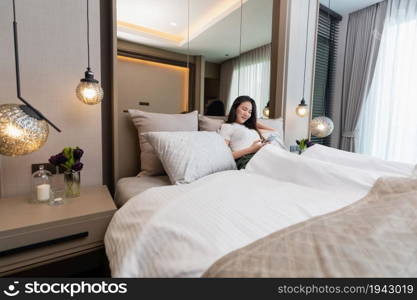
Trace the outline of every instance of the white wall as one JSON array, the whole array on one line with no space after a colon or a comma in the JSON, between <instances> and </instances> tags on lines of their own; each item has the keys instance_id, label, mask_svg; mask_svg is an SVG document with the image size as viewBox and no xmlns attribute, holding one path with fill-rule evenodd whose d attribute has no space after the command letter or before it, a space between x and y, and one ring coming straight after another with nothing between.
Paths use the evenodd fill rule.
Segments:
<instances>
[{"instance_id":1,"label":"white wall","mask_svg":"<svg viewBox=\"0 0 417 300\"><path fill-rule=\"evenodd\" d=\"M2 156L0 174L2 197L30 193L31 164L46 162L51 155L60 152L64 146L78 146L86 150L83 159L84 167L81 177L82 185L96 185L102 183L101 105L89 106L81 103L75 96L75 89L85 70L87 62L86 47L86 0L18 0L16 4L16 16L18 24L21 78L22 95L61 129L63 133L58 133L50 127L50 134L47 143L38 151L25 156L15 157ZM14 62L12 20L13 22L12 1L1 0L0 5L0 104L17 103ZM90 15L91 65L96 77L100 80L100 20L99 0L90 0Z\"/></svg>"},{"instance_id":2,"label":"white wall","mask_svg":"<svg viewBox=\"0 0 417 300\"><path fill-rule=\"evenodd\" d=\"M302 118L295 114L295 109L302 99L303 93L303 86L305 46L305 42L307 30L307 21L309 1L305 0L290 0L289 39L287 65L288 70L287 75L287 88L286 101L284 109L285 119L285 141L287 145L294 145L296 139L308 138L309 130L309 115ZM316 0L310 0L310 11L307 48L307 60L305 94L305 100L311 109L311 92L313 73L313 65L314 58L316 22L317 16L317 8L318 4Z\"/></svg>"}]
</instances>

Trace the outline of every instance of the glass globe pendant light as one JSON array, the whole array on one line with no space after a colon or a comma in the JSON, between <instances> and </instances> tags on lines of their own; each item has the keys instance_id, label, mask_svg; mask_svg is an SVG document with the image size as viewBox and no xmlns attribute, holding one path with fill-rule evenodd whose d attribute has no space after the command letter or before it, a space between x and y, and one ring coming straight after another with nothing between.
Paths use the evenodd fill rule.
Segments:
<instances>
[{"instance_id":1,"label":"glass globe pendant light","mask_svg":"<svg viewBox=\"0 0 417 300\"><path fill-rule=\"evenodd\" d=\"M303 117L307 115L308 111L308 107L306 103L305 104L305 100L304 97L303 97L300 103L297 107L296 110L296 114L301 117Z\"/></svg>"},{"instance_id":2,"label":"glass globe pendant light","mask_svg":"<svg viewBox=\"0 0 417 300\"><path fill-rule=\"evenodd\" d=\"M89 105L93 105L97 104L101 102L103 98L103 91L100 85L98 80L94 79L94 74L91 70L90 63L90 52L89 29L89 0L87 0L87 43L88 65L87 69L85 72L85 76L80 81L76 89L76 95L79 100L84 103Z\"/></svg>"},{"instance_id":3,"label":"glass globe pendant light","mask_svg":"<svg viewBox=\"0 0 417 300\"><path fill-rule=\"evenodd\" d=\"M310 124L311 134L319 138L323 138L328 136L333 132L334 126L333 121L329 118L324 116L320 116L313 119Z\"/></svg>"},{"instance_id":4,"label":"glass globe pendant light","mask_svg":"<svg viewBox=\"0 0 417 300\"><path fill-rule=\"evenodd\" d=\"M269 106L270 102L268 100L268 102L264 109L263 110L263 115L265 118L269 118L270 110Z\"/></svg>"},{"instance_id":5,"label":"glass globe pendant light","mask_svg":"<svg viewBox=\"0 0 417 300\"><path fill-rule=\"evenodd\" d=\"M308 11L307 21L307 25L305 46L305 50L304 69L303 88L303 95L302 99L300 103L296 108L296 114L301 117L307 116L308 112L308 107L305 101L305 87L306 71L307 55L308 35L309 31L309 27L310 7L310 0L309 0Z\"/></svg>"},{"instance_id":6,"label":"glass globe pendant light","mask_svg":"<svg viewBox=\"0 0 417 300\"><path fill-rule=\"evenodd\" d=\"M18 47L17 26L15 8L15 0L13 0L13 23L14 41L15 61L16 77L17 97L26 105L10 104L6 104L0 105L0 154L9 156L24 155L36 151L44 145L48 137L49 131L48 123L52 126L59 132L61 131L43 115L25 100L21 97Z\"/></svg>"}]
</instances>

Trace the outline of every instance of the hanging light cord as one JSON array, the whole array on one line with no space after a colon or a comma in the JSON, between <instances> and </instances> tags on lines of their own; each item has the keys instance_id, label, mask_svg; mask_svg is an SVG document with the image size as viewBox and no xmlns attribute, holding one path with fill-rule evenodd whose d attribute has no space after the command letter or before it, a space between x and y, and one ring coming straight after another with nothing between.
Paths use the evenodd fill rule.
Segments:
<instances>
[{"instance_id":1,"label":"hanging light cord","mask_svg":"<svg viewBox=\"0 0 417 300\"><path fill-rule=\"evenodd\" d=\"M239 37L240 35L239 42L239 57L238 74L238 95L236 96L239 96L240 88L240 80L241 62L241 57L242 47L242 32L243 8L243 0L241 0L240 3L240 32Z\"/></svg>"},{"instance_id":2,"label":"hanging light cord","mask_svg":"<svg viewBox=\"0 0 417 300\"><path fill-rule=\"evenodd\" d=\"M89 35L90 37L89 26L89 0L86 1L87 9L87 44L88 60L88 70L90 70L90 42Z\"/></svg>"},{"instance_id":3,"label":"hanging light cord","mask_svg":"<svg viewBox=\"0 0 417 300\"><path fill-rule=\"evenodd\" d=\"M190 0L188 0L187 3L187 63L187 69L189 69L189 64L190 46Z\"/></svg>"},{"instance_id":4,"label":"hanging light cord","mask_svg":"<svg viewBox=\"0 0 417 300\"><path fill-rule=\"evenodd\" d=\"M25 112L31 116L40 120L44 120L52 126L56 130L60 132L62 131L49 120L40 112L24 99L23 99L21 95L20 76L19 62L18 45L18 39L17 28L16 15L15 0L13 0L13 24L14 42L15 62L16 78L17 96L27 107L22 108Z\"/></svg>"},{"instance_id":5,"label":"hanging light cord","mask_svg":"<svg viewBox=\"0 0 417 300\"><path fill-rule=\"evenodd\" d=\"M308 8L307 25L306 39L305 46L305 58L304 63L305 61L304 67L304 71L303 88L303 100L305 96L305 88L306 74L307 56L307 50L309 31L308 33L309 28L309 24L310 10L310 3L311 1L309 0L308 4Z\"/></svg>"}]
</instances>

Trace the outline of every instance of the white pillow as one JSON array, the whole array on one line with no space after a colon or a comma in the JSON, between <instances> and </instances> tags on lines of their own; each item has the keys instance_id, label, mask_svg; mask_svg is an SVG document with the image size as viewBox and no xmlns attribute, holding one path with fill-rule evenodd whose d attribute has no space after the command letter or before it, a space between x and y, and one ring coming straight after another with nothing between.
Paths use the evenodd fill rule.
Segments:
<instances>
[{"instance_id":1,"label":"white pillow","mask_svg":"<svg viewBox=\"0 0 417 300\"><path fill-rule=\"evenodd\" d=\"M232 155L231 151L219 134L215 132L210 132L203 131L199 132L150 132L145 134L147 139L153 147L163 165L165 170L173 184L189 183L207 175L220 171L236 169L236 165Z\"/></svg>"},{"instance_id":2,"label":"white pillow","mask_svg":"<svg viewBox=\"0 0 417 300\"><path fill-rule=\"evenodd\" d=\"M259 121L258 122L262 124L273 128L276 130L280 137L284 138L283 125L283 120L282 118L272 119L265 119L261 118L257 120Z\"/></svg>"}]
</instances>

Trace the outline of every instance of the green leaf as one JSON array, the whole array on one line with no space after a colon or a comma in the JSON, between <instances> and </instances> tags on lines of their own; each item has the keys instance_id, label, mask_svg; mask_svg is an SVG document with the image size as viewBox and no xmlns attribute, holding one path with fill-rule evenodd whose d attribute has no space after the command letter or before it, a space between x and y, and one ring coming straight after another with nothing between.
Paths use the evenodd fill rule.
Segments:
<instances>
[{"instance_id":1,"label":"green leaf","mask_svg":"<svg viewBox=\"0 0 417 300\"><path fill-rule=\"evenodd\" d=\"M71 147L65 147L63 151L64 156L68 159L64 166L68 169L71 169L74 163L73 150Z\"/></svg>"}]
</instances>

